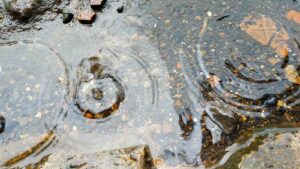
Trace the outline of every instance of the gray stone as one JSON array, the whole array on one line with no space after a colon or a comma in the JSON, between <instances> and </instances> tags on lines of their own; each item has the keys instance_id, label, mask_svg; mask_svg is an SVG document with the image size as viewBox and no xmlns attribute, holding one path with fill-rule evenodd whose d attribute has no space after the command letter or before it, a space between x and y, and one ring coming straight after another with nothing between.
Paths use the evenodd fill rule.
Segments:
<instances>
[{"instance_id":1,"label":"gray stone","mask_svg":"<svg viewBox=\"0 0 300 169\"><path fill-rule=\"evenodd\" d=\"M289 133L279 134L272 136L270 136L265 140L263 145L259 146L258 151L252 153L243 157L243 161L240 164L240 168L245 169L253 169L251 168L260 169L270 168L273 169L294 169L300 167L300 132L295 133Z\"/></svg>"},{"instance_id":2,"label":"gray stone","mask_svg":"<svg viewBox=\"0 0 300 169\"><path fill-rule=\"evenodd\" d=\"M29 19L33 14L36 7L38 5L38 1L36 0L12 0L7 3L7 9L10 14L15 18L23 20Z\"/></svg>"},{"instance_id":3,"label":"gray stone","mask_svg":"<svg viewBox=\"0 0 300 169\"><path fill-rule=\"evenodd\" d=\"M150 150L148 146L136 146L138 147L133 147L115 150L106 151L93 153L89 154L79 154L75 152L69 151L70 152L65 151L61 151L57 152L49 157L47 162L41 166L44 169L61 168L88 168L111 169L153 169L157 168L154 165Z\"/></svg>"}]
</instances>

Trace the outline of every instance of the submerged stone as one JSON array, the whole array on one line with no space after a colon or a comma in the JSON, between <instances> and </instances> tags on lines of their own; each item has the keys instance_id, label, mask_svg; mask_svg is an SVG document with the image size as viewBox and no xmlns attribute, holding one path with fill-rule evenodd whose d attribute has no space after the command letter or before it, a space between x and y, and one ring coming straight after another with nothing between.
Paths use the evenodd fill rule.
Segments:
<instances>
[{"instance_id":1,"label":"submerged stone","mask_svg":"<svg viewBox=\"0 0 300 169\"><path fill-rule=\"evenodd\" d=\"M0 135L3 131L4 133L5 125L6 122L4 117L0 115Z\"/></svg>"}]
</instances>

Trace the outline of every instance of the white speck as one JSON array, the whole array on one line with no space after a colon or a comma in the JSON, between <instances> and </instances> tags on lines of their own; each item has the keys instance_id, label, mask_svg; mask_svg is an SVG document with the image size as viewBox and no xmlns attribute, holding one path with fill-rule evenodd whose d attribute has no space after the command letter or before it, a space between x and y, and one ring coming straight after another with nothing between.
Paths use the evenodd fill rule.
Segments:
<instances>
[{"instance_id":1,"label":"white speck","mask_svg":"<svg viewBox=\"0 0 300 169\"><path fill-rule=\"evenodd\" d=\"M29 135L25 134L21 134L20 136L21 138L25 138Z\"/></svg>"},{"instance_id":2,"label":"white speck","mask_svg":"<svg viewBox=\"0 0 300 169\"><path fill-rule=\"evenodd\" d=\"M73 126L72 129L73 131L77 131L77 127L75 126Z\"/></svg>"},{"instance_id":3,"label":"white speck","mask_svg":"<svg viewBox=\"0 0 300 169\"><path fill-rule=\"evenodd\" d=\"M40 84L36 84L35 86L36 90L38 88L40 88Z\"/></svg>"},{"instance_id":4,"label":"white speck","mask_svg":"<svg viewBox=\"0 0 300 169\"><path fill-rule=\"evenodd\" d=\"M2 69L0 65L0 73L2 73Z\"/></svg>"},{"instance_id":5,"label":"white speck","mask_svg":"<svg viewBox=\"0 0 300 169\"><path fill-rule=\"evenodd\" d=\"M30 91L32 89L30 87L26 87L26 91Z\"/></svg>"},{"instance_id":6,"label":"white speck","mask_svg":"<svg viewBox=\"0 0 300 169\"><path fill-rule=\"evenodd\" d=\"M207 16L211 17L212 16L212 12L210 11L208 11L207 14Z\"/></svg>"},{"instance_id":7,"label":"white speck","mask_svg":"<svg viewBox=\"0 0 300 169\"><path fill-rule=\"evenodd\" d=\"M42 113L40 112L39 112L34 116L37 118L41 118L42 117Z\"/></svg>"},{"instance_id":8,"label":"white speck","mask_svg":"<svg viewBox=\"0 0 300 169\"><path fill-rule=\"evenodd\" d=\"M33 99L33 97L29 95L28 97L27 95L28 100L32 101Z\"/></svg>"},{"instance_id":9,"label":"white speck","mask_svg":"<svg viewBox=\"0 0 300 169\"><path fill-rule=\"evenodd\" d=\"M145 81L144 84L144 88L147 88L151 86L151 82L147 81Z\"/></svg>"}]
</instances>

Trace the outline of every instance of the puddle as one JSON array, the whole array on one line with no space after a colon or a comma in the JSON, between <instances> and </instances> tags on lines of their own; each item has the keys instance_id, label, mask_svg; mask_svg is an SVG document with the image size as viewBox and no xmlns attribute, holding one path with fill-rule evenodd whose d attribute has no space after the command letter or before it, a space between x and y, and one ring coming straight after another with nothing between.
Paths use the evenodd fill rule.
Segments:
<instances>
[{"instance_id":1,"label":"puddle","mask_svg":"<svg viewBox=\"0 0 300 169\"><path fill-rule=\"evenodd\" d=\"M0 52L0 116L5 119L5 129L0 135L0 164L4 167L21 167L46 163L57 155L64 157L57 166L74 165L67 159L74 154L74 163L89 166L95 165L93 156L101 151L120 150L147 144L157 168L197 168L230 166L236 167L229 158L250 147L254 141L265 136L257 134L273 128L278 132L286 131L290 128L299 127L300 115L299 62L300 46L299 41L300 19L300 10L297 2L252 1L248 2L187 0L189 1L149 1L125 0L123 1L107 1L103 10L96 12L97 17L92 25L83 25L76 21L77 12L88 7L88 2L72 1L65 9L68 13L73 12L75 17L66 23L59 17L52 21L36 22L42 29L38 31L28 30L11 35L7 34L5 38L11 41L1 41Z\"/></svg>"},{"instance_id":2,"label":"puddle","mask_svg":"<svg viewBox=\"0 0 300 169\"><path fill-rule=\"evenodd\" d=\"M14 41L1 44L1 101L1 114L5 119L5 128L0 140L1 146L1 163L15 156L23 151L22 146L29 147L34 145L38 142L36 138L41 137L54 129L65 110L66 100L66 96L68 93L67 83L68 71L62 59L58 53L44 44L32 41L21 41L17 42ZM28 142L20 146L20 148L16 148L16 142L22 143L25 139ZM41 153L41 145L34 153Z\"/></svg>"}]
</instances>

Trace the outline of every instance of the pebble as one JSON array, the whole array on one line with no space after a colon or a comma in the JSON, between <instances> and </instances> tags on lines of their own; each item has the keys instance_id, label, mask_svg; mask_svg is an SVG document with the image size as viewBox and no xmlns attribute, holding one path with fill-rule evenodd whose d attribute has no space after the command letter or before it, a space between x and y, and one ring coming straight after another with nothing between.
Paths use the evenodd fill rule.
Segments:
<instances>
[{"instance_id":1,"label":"pebble","mask_svg":"<svg viewBox=\"0 0 300 169\"><path fill-rule=\"evenodd\" d=\"M91 8L95 10L99 10L103 9L104 6L106 2L106 0L90 0Z\"/></svg>"},{"instance_id":2,"label":"pebble","mask_svg":"<svg viewBox=\"0 0 300 169\"><path fill-rule=\"evenodd\" d=\"M63 24L66 24L72 21L74 17L75 16L71 13L66 13L64 14L63 15L63 22L62 20Z\"/></svg>"},{"instance_id":3,"label":"pebble","mask_svg":"<svg viewBox=\"0 0 300 169\"><path fill-rule=\"evenodd\" d=\"M124 9L124 8L125 7L121 6L117 8L117 12L120 13L122 13Z\"/></svg>"},{"instance_id":4,"label":"pebble","mask_svg":"<svg viewBox=\"0 0 300 169\"><path fill-rule=\"evenodd\" d=\"M212 16L212 12L210 11L208 11L207 14L207 16L211 17Z\"/></svg>"},{"instance_id":5,"label":"pebble","mask_svg":"<svg viewBox=\"0 0 300 169\"><path fill-rule=\"evenodd\" d=\"M0 135L3 131L4 132L6 120L5 119L3 116L0 116Z\"/></svg>"},{"instance_id":6,"label":"pebble","mask_svg":"<svg viewBox=\"0 0 300 169\"><path fill-rule=\"evenodd\" d=\"M89 24L93 23L96 17L96 13L94 11L88 10L83 10L85 11L81 11L78 16L78 21L83 24Z\"/></svg>"}]
</instances>

